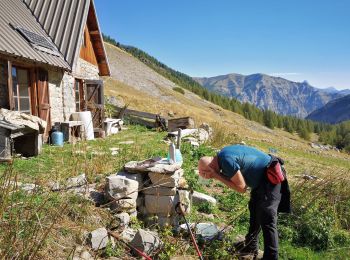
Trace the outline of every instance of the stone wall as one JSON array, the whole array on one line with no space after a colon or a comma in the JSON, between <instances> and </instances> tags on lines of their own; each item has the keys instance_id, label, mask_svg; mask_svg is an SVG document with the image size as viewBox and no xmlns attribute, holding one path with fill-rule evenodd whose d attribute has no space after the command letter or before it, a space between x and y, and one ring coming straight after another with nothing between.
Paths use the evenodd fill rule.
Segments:
<instances>
[{"instance_id":1,"label":"stone wall","mask_svg":"<svg viewBox=\"0 0 350 260\"><path fill-rule=\"evenodd\" d=\"M51 120L52 124L59 122L68 121L71 113L75 112L75 100L74 81L74 77L66 73L59 72L53 71L49 71L49 87L51 110Z\"/></svg>"},{"instance_id":2,"label":"stone wall","mask_svg":"<svg viewBox=\"0 0 350 260\"><path fill-rule=\"evenodd\" d=\"M58 122L69 121L70 115L74 112L76 112L75 97L75 78L84 79L89 79L94 80L99 79L99 72L98 67L83 60L79 58L77 63L76 70L72 73L63 73L59 71L49 71L49 89L50 93L51 113L51 120L52 124Z\"/></svg>"},{"instance_id":3,"label":"stone wall","mask_svg":"<svg viewBox=\"0 0 350 260\"><path fill-rule=\"evenodd\" d=\"M86 79L95 80L99 79L99 71L98 67L80 58L79 57L74 73L73 73L75 77L82 79Z\"/></svg>"}]
</instances>

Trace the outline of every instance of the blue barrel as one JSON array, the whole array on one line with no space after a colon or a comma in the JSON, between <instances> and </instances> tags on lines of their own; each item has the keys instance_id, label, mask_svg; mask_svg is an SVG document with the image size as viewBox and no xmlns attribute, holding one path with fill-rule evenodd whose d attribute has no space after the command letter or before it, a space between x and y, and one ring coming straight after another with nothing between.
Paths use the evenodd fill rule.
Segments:
<instances>
[{"instance_id":1,"label":"blue barrel","mask_svg":"<svg viewBox=\"0 0 350 260\"><path fill-rule=\"evenodd\" d=\"M53 131L51 135L51 139L52 145L59 146L63 146L64 141L64 137L62 132L58 131Z\"/></svg>"}]
</instances>

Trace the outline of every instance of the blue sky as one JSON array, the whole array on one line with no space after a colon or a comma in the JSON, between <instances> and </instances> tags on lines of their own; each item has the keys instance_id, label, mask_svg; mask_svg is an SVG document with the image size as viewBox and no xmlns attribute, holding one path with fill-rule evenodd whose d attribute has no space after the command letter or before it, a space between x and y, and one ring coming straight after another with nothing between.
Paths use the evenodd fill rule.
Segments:
<instances>
[{"instance_id":1,"label":"blue sky","mask_svg":"<svg viewBox=\"0 0 350 260\"><path fill-rule=\"evenodd\" d=\"M280 0L171 0L95 0L96 7L102 31L124 44L132 45L147 52L169 66L191 76L213 76L231 73L251 74L259 72L282 77L296 81L307 80L310 84L322 88L332 86L339 89L350 88L350 0L290 0L286 1Z\"/></svg>"}]
</instances>

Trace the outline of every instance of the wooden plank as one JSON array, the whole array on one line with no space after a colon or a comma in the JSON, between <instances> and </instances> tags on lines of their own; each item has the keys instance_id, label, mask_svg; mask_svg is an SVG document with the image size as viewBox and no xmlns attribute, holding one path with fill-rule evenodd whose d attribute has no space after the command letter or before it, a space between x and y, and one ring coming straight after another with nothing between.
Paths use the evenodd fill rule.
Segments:
<instances>
[{"instance_id":1,"label":"wooden plank","mask_svg":"<svg viewBox=\"0 0 350 260\"><path fill-rule=\"evenodd\" d=\"M174 131L180 128L181 129L182 129L194 128L194 122L193 118L189 117L182 117L184 118L169 119L168 122L168 128L170 132Z\"/></svg>"},{"instance_id":2,"label":"wooden plank","mask_svg":"<svg viewBox=\"0 0 350 260\"><path fill-rule=\"evenodd\" d=\"M7 72L8 78L8 90L9 100L9 104L10 110L14 110L14 105L13 94L13 90L12 73L12 62L10 61L8 61L8 74Z\"/></svg>"},{"instance_id":3,"label":"wooden plank","mask_svg":"<svg viewBox=\"0 0 350 260\"><path fill-rule=\"evenodd\" d=\"M157 116L156 114L148 113L149 112L144 112L128 109L125 110L125 115L135 116L139 117L146 118L154 120L156 120L156 116ZM118 112L122 109L121 108L117 108Z\"/></svg>"},{"instance_id":4,"label":"wooden plank","mask_svg":"<svg viewBox=\"0 0 350 260\"><path fill-rule=\"evenodd\" d=\"M129 121L132 123L141 125L145 126L149 128L155 128L156 126L155 122L148 121L141 118L130 116L128 116Z\"/></svg>"}]
</instances>

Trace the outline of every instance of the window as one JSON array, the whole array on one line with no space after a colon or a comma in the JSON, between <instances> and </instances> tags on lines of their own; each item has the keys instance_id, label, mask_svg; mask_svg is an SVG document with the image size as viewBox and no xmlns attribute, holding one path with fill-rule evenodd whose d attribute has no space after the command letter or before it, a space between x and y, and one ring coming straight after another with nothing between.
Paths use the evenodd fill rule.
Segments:
<instances>
[{"instance_id":1,"label":"window","mask_svg":"<svg viewBox=\"0 0 350 260\"><path fill-rule=\"evenodd\" d=\"M31 114L30 96L29 87L29 74L28 70L14 67L12 67L12 76L13 90L12 88L13 94L14 110L19 111L25 113Z\"/></svg>"},{"instance_id":2,"label":"window","mask_svg":"<svg viewBox=\"0 0 350 260\"><path fill-rule=\"evenodd\" d=\"M82 87L83 87L82 81L80 79L76 79L75 82L75 96L76 112L78 112L82 110L83 89Z\"/></svg>"}]
</instances>

